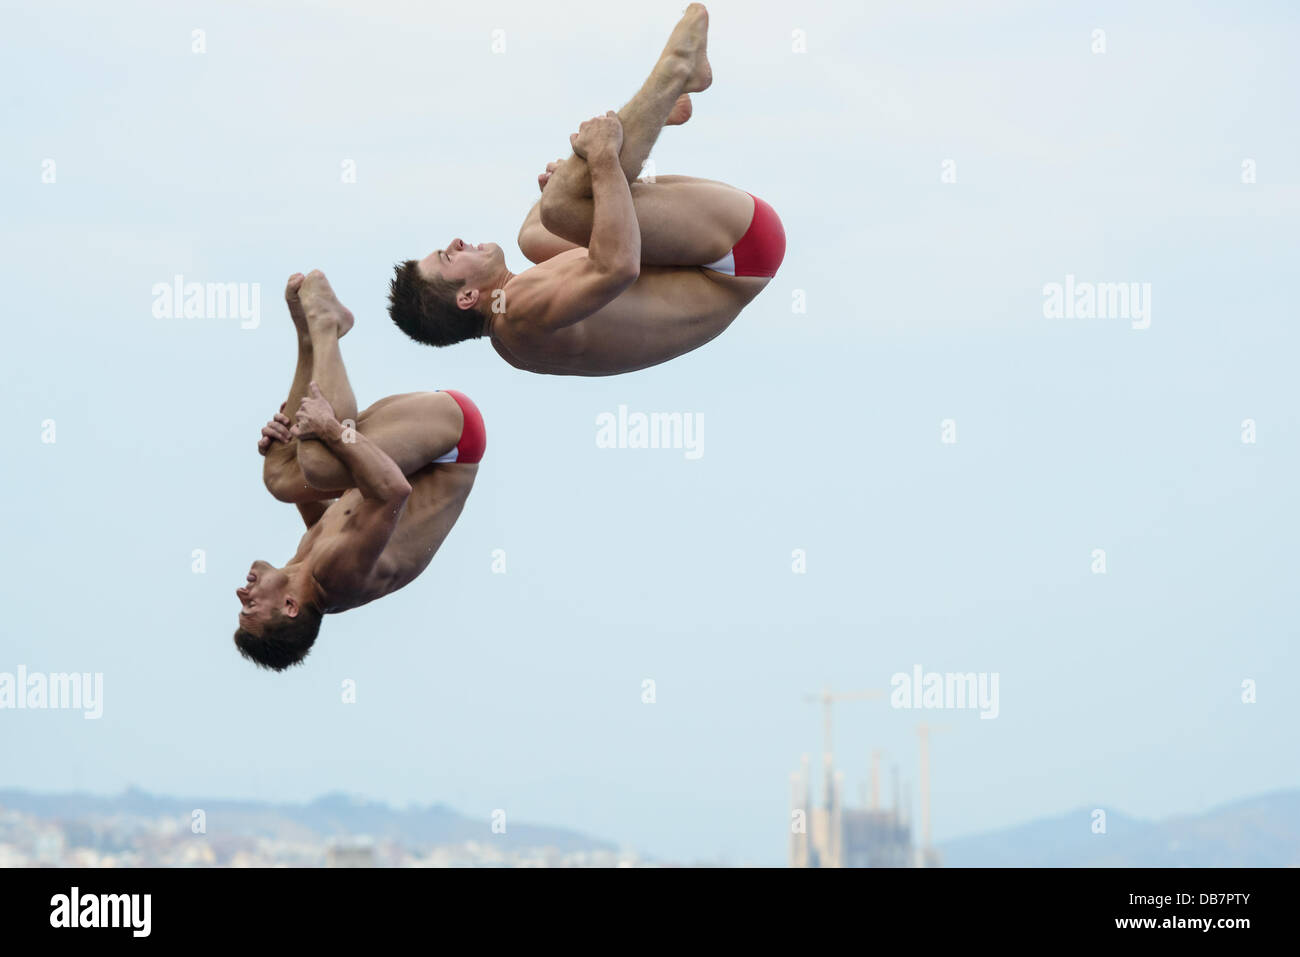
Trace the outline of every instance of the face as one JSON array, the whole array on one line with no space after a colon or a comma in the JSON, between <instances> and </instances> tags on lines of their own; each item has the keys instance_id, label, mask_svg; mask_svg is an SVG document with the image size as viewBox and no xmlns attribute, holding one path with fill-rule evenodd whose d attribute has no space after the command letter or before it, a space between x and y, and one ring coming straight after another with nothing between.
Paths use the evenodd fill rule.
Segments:
<instances>
[{"instance_id":1,"label":"face","mask_svg":"<svg viewBox=\"0 0 1300 957\"><path fill-rule=\"evenodd\" d=\"M465 280L466 289L476 289L493 278L504 265L504 255L500 246L494 243L470 244L459 238L454 238L444 248L436 250L419 262L419 272L427 278L437 274L448 280Z\"/></svg>"},{"instance_id":2,"label":"face","mask_svg":"<svg viewBox=\"0 0 1300 957\"><path fill-rule=\"evenodd\" d=\"M262 629L271 619L273 611L278 608L287 614L296 615L296 601L287 595L289 578L285 572L263 561L255 561L248 572L245 585L235 590L242 607L238 617L240 627L253 634L260 634Z\"/></svg>"}]
</instances>

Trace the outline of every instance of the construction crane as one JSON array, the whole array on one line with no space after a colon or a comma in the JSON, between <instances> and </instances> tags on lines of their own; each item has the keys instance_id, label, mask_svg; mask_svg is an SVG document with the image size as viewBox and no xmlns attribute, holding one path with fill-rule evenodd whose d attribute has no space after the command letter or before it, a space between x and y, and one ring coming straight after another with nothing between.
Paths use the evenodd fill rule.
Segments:
<instances>
[{"instance_id":1,"label":"construction crane","mask_svg":"<svg viewBox=\"0 0 1300 957\"><path fill-rule=\"evenodd\" d=\"M833 692L828 684L821 693L805 693L804 697L805 701L821 702L824 708L824 728L825 748L824 752L825 798L826 807L830 808L832 801L833 781L832 762L832 704L837 701L868 700L878 700L884 697L884 692L872 689L849 692Z\"/></svg>"}]
</instances>

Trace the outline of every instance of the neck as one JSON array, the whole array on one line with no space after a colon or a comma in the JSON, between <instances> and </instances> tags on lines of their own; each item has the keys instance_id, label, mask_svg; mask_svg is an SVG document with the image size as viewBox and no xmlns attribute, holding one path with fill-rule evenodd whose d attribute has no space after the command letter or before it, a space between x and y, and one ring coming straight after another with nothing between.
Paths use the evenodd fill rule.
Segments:
<instances>
[{"instance_id":1,"label":"neck","mask_svg":"<svg viewBox=\"0 0 1300 957\"><path fill-rule=\"evenodd\" d=\"M500 271L485 285L487 308L484 314L480 333L480 337L489 336L494 318L501 314L493 311L492 305L495 300L493 293L497 290L504 290L506 286L516 275L503 265Z\"/></svg>"},{"instance_id":2,"label":"neck","mask_svg":"<svg viewBox=\"0 0 1300 957\"><path fill-rule=\"evenodd\" d=\"M316 580L309 567L303 562L291 562L282 569L289 577L288 591L302 605L312 605L318 608L325 608L325 595L324 591Z\"/></svg>"}]
</instances>

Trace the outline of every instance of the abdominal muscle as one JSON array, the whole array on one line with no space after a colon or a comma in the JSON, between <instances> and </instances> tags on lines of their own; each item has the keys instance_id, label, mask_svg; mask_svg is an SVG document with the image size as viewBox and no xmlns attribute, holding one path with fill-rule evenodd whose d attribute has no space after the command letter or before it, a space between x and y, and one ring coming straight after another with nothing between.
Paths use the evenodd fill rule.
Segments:
<instances>
[{"instance_id":1,"label":"abdominal muscle","mask_svg":"<svg viewBox=\"0 0 1300 957\"><path fill-rule=\"evenodd\" d=\"M734 318L764 287L769 280L755 277L732 277L699 267L669 267L643 266L636 282L613 301L583 320L548 334L533 334L522 317L492 325L492 341L499 354L515 367L542 374L602 376L635 371L665 362L703 345L724 331Z\"/></svg>"}]
</instances>

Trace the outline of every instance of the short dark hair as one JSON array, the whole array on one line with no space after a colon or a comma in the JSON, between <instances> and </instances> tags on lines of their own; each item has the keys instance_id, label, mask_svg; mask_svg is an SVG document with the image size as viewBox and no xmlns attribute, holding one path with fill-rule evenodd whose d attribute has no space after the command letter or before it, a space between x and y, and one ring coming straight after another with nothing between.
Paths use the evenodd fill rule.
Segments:
<instances>
[{"instance_id":1,"label":"short dark hair","mask_svg":"<svg viewBox=\"0 0 1300 957\"><path fill-rule=\"evenodd\" d=\"M427 345L444 346L481 336L483 332L483 316L476 308L462 309L456 304L456 297L466 280L448 280L441 276L427 278L419 273L417 260L409 260L395 265L395 277L390 281L389 298L389 313L396 325L412 339Z\"/></svg>"},{"instance_id":2,"label":"short dark hair","mask_svg":"<svg viewBox=\"0 0 1300 957\"><path fill-rule=\"evenodd\" d=\"M240 628L234 633L234 641L241 655L261 667L281 672L291 666L302 662L310 650L316 639L323 616L321 611L309 604L302 604L296 617L290 617L277 608L259 636Z\"/></svg>"}]
</instances>

